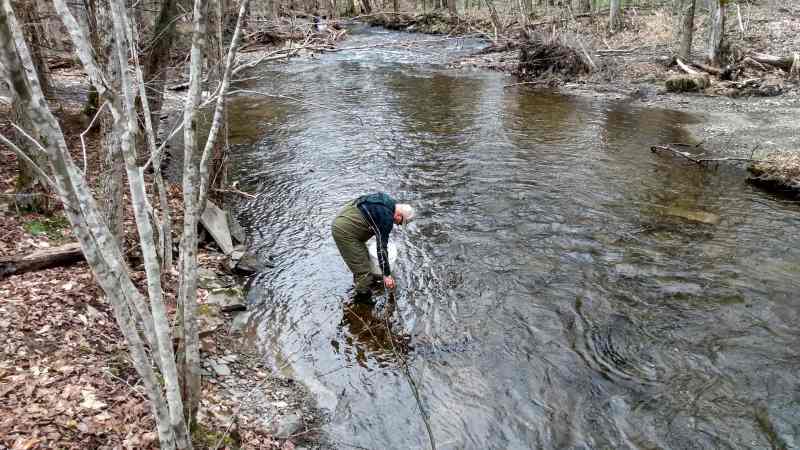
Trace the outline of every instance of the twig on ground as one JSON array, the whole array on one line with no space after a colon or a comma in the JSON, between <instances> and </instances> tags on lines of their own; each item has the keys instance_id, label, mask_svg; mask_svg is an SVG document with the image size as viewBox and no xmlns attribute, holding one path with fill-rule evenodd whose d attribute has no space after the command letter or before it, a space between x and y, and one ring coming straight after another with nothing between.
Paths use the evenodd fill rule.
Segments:
<instances>
[{"instance_id":1,"label":"twig on ground","mask_svg":"<svg viewBox=\"0 0 800 450\"><path fill-rule=\"evenodd\" d=\"M282 49L271 52L264 55L258 59L239 65L232 71L231 76L234 76L246 69L252 68L264 62L282 59L289 58L305 47L299 47Z\"/></svg>"}]
</instances>

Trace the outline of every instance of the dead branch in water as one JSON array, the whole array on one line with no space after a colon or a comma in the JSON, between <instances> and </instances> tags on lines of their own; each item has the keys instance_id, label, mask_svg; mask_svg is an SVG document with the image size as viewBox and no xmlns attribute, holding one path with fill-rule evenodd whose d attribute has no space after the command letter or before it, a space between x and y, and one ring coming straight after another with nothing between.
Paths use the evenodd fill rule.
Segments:
<instances>
[{"instance_id":1,"label":"dead branch in water","mask_svg":"<svg viewBox=\"0 0 800 450\"><path fill-rule=\"evenodd\" d=\"M503 86L504 89L507 88L525 85L551 86L551 81L549 80L537 80L535 81L530 81L514 83L506 85Z\"/></svg>"},{"instance_id":2,"label":"dead branch in water","mask_svg":"<svg viewBox=\"0 0 800 450\"><path fill-rule=\"evenodd\" d=\"M747 158L732 157L716 158L700 158L688 152L681 151L670 146L660 145L655 145L651 147L651 152L656 153L660 151L667 152L688 160L696 164L701 165L708 162L754 162L751 152L751 157ZM753 154L755 151L754 147Z\"/></svg>"}]
</instances>

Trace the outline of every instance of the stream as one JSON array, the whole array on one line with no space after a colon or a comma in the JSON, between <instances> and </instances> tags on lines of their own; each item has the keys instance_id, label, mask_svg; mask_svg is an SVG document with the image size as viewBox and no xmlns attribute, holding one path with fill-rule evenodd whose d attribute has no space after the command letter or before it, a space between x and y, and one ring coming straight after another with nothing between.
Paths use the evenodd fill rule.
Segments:
<instances>
[{"instance_id":1,"label":"stream","mask_svg":"<svg viewBox=\"0 0 800 450\"><path fill-rule=\"evenodd\" d=\"M621 101L568 96L508 86L514 79L498 73L447 69L444 62L481 46L469 40L446 40L409 48L379 47L338 52L262 68L246 88L283 96L240 95L231 101L232 171L241 189L259 194L238 213L261 257L276 266L256 276L249 294L251 342L277 370L306 384L329 417L321 435L333 448L430 449L421 404L439 449L703 449L800 447L800 245L800 204L786 202L745 184L745 170L727 165L705 168L648 150L652 144L693 141L683 127L702 119L671 110L634 108ZM379 189L417 207L419 220L392 233L401 255L394 270L399 286L392 302L382 295L374 307L350 304L351 277L329 233L332 220L345 201ZM433 37L355 26L343 48Z\"/></svg>"}]
</instances>

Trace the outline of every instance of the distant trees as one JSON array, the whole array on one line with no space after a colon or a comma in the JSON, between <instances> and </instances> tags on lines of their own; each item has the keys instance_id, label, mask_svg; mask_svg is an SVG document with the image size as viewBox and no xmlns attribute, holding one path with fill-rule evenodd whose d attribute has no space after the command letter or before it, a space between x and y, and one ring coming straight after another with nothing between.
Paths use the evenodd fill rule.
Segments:
<instances>
[{"instance_id":1,"label":"distant trees","mask_svg":"<svg viewBox=\"0 0 800 450\"><path fill-rule=\"evenodd\" d=\"M710 0L709 4L710 24L706 58L708 63L718 67L721 62L721 55L723 48L726 10L727 0Z\"/></svg>"},{"instance_id":2,"label":"distant trees","mask_svg":"<svg viewBox=\"0 0 800 450\"><path fill-rule=\"evenodd\" d=\"M719 66L723 64L722 58L725 45L725 25L727 0L708 0L709 12L709 24L705 55L706 63L712 66ZM678 9L677 33L677 48L676 55L683 60L690 60L694 30L694 22L697 0L680 0L677 4Z\"/></svg>"},{"instance_id":3,"label":"distant trees","mask_svg":"<svg viewBox=\"0 0 800 450\"><path fill-rule=\"evenodd\" d=\"M680 28L678 33L679 41L678 56L687 61L690 57L693 38L694 26L694 17L696 0L682 0L679 5L680 11L680 19L679 24Z\"/></svg>"},{"instance_id":4,"label":"distant trees","mask_svg":"<svg viewBox=\"0 0 800 450\"><path fill-rule=\"evenodd\" d=\"M612 34L620 30L621 24L621 0L609 0L609 30Z\"/></svg>"}]
</instances>

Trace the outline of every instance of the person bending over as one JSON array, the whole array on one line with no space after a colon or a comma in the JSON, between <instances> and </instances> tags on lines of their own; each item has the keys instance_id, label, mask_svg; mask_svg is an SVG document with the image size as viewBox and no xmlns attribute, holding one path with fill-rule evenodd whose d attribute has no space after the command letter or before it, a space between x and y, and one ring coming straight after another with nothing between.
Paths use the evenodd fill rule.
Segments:
<instances>
[{"instance_id":1,"label":"person bending over","mask_svg":"<svg viewBox=\"0 0 800 450\"><path fill-rule=\"evenodd\" d=\"M392 290L395 286L395 281L391 274L391 269L388 256L388 238L395 224L400 225L408 223L415 217L415 210L408 204L400 204L387 194L379 192L362 196L346 203L333 221L332 234L340 254L349 269L353 274L356 301L368 301L371 297L371 284L380 281L379 276L372 274L370 270L370 258L366 243L371 237L376 236L378 261L383 275L383 285Z\"/></svg>"}]
</instances>

